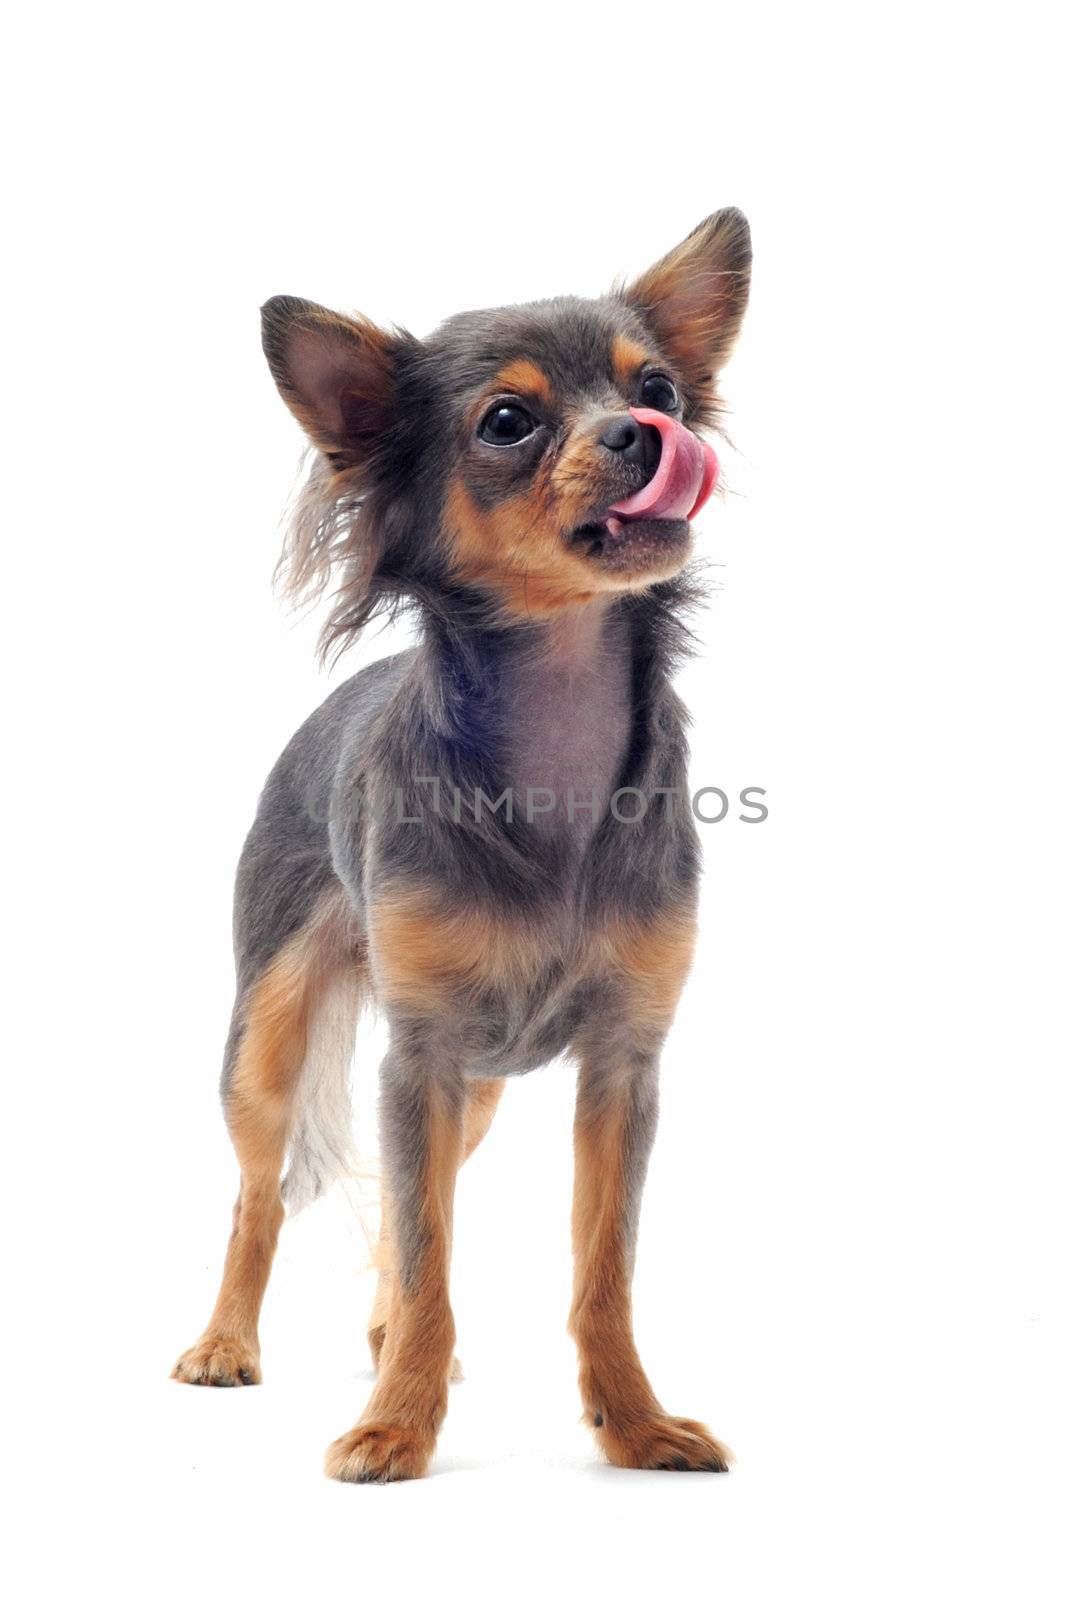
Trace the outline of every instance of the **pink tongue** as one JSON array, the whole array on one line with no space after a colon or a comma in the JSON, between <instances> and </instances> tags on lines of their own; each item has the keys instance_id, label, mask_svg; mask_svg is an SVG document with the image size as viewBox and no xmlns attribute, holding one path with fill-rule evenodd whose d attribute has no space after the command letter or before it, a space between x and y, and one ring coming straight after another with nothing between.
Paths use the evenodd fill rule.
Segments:
<instances>
[{"instance_id":1,"label":"pink tongue","mask_svg":"<svg viewBox=\"0 0 1067 1600\"><path fill-rule=\"evenodd\" d=\"M610 507L611 513L624 520L640 519L689 519L701 508L713 490L719 467L714 451L674 419L657 410L646 408L630 408L630 414L639 423L655 427L661 436L661 456L657 470L651 481L635 494Z\"/></svg>"}]
</instances>

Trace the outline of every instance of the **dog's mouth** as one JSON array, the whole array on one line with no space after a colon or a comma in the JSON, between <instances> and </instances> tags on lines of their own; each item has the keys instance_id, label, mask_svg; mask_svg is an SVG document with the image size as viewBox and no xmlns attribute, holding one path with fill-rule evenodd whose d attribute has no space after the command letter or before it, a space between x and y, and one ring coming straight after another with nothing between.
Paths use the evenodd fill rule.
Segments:
<instances>
[{"instance_id":1,"label":"dog's mouth","mask_svg":"<svg viewBox=\"0 0 1067 1600\"><path fill-rule=\"evenodd\" d=\"M690 521L712 493L718 476L718 461L712 449L669 415L646 408L631 408L631 415L643 426L655 428L659 436L659 453L653 476L639 491L617 501L571 531L572 546L601 567L622 574L637 575L670 567L676 570L687 557L692 543Z\"/></svg>"},{"instance_id":2,"label":"dog's mouth","mask_svg":"<svg viewBox=\"0 0 1067 1600\"><path fill-rule=\"evenodd\" d=\"M581 524L570 536L572 547L601 570L623 576L636 576L678 568L687 557L692 545L692 533L688 519L638 518L623 520L612 513L601 518Z\"/></svg>"}]
</instances>

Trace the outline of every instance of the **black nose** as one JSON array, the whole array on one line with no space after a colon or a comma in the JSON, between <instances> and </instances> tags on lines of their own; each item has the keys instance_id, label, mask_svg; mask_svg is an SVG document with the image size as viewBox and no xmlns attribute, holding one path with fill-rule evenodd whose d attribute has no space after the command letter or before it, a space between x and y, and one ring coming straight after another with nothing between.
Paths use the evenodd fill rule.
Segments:
<instances>
[{"instance_id":1,"label":"black nose","mask_svg":"<svg viewBox=\"0 0 1067 1600\"><path fill-rule=\"evenodd\" d=\"M615 454L620 460L637 465L652 475L658 464L661 451L661 441L659 431L655 428L638 422L630 417L615 417L608 422L600 437L600 444Z\"/></svg>"}]
</instances>

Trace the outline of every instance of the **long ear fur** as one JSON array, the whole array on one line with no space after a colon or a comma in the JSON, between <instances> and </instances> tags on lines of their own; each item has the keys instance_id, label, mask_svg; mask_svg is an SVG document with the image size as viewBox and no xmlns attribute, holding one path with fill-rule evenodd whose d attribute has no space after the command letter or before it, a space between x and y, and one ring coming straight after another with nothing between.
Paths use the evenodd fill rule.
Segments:
<instances>
[{"instance_id":1,"label":"long ear fur","mask_svg":"<svg viewBox=\"0 0 1067 1600\"><path fill-rule=\"evenodd\" d=\"M747 304L751 263L751 242L748 222L739 210L726 207L707 218L678 246L623 291L623 298L639 313L656 336L683 381L694 420L706 423L715 413L715 378L731 352Z\"/></svg>"},{"instance_id":2,"label":"long ear fur","mask_svg":"<svg viewBox=\"0 0 1067 1600\"><path fill-rule=\"evenodd\" d=\"M403 332L387 333L366 319L348 317L296 297L276 296L262 307L263 348L278 390L317 450L297 496L277 572L282 593L294 601L313 601L338 578L319 646L323 658L336 646L344 647L383 605L395 601L376 580L385 538L389 501L386 485L390 438L397 412L398 357L416 342Z\"/></svg>"}]
</instances>

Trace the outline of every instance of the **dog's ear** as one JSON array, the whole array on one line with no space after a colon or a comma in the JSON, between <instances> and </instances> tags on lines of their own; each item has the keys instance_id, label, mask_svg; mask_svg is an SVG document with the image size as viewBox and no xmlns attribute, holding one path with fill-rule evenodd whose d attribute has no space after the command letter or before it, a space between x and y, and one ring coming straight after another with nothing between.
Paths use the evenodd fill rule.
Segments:
<instances>
[{"instance_id":1,"label":"dog's ear","mask_svg":"<svg viewBox=\"0 0 1067 1600\"><path fill-rule=\"evenodd\" d=\"M708 217L682 243L622 291L624 299L643 317L697 401L711 390L715 375L728 357L739 330L748 297L751 260L750 230L746 218L735 208L725 208Z\"/></svg>"},{"instance_id":2,"label":"dog's ear","mask_svg":"<svg viewBox=\"0 0 1067 1600\"><path fill-rule=\"evenodd\" d=\"M288 296L275 296L262 307L262 342L268 364L282 397L314 443L338 468L367 462L380 447L394 421L396 393L396 356L406 336L388 334L367 319L346 317L311 302Z\"/></svg>"}]
</instances>

